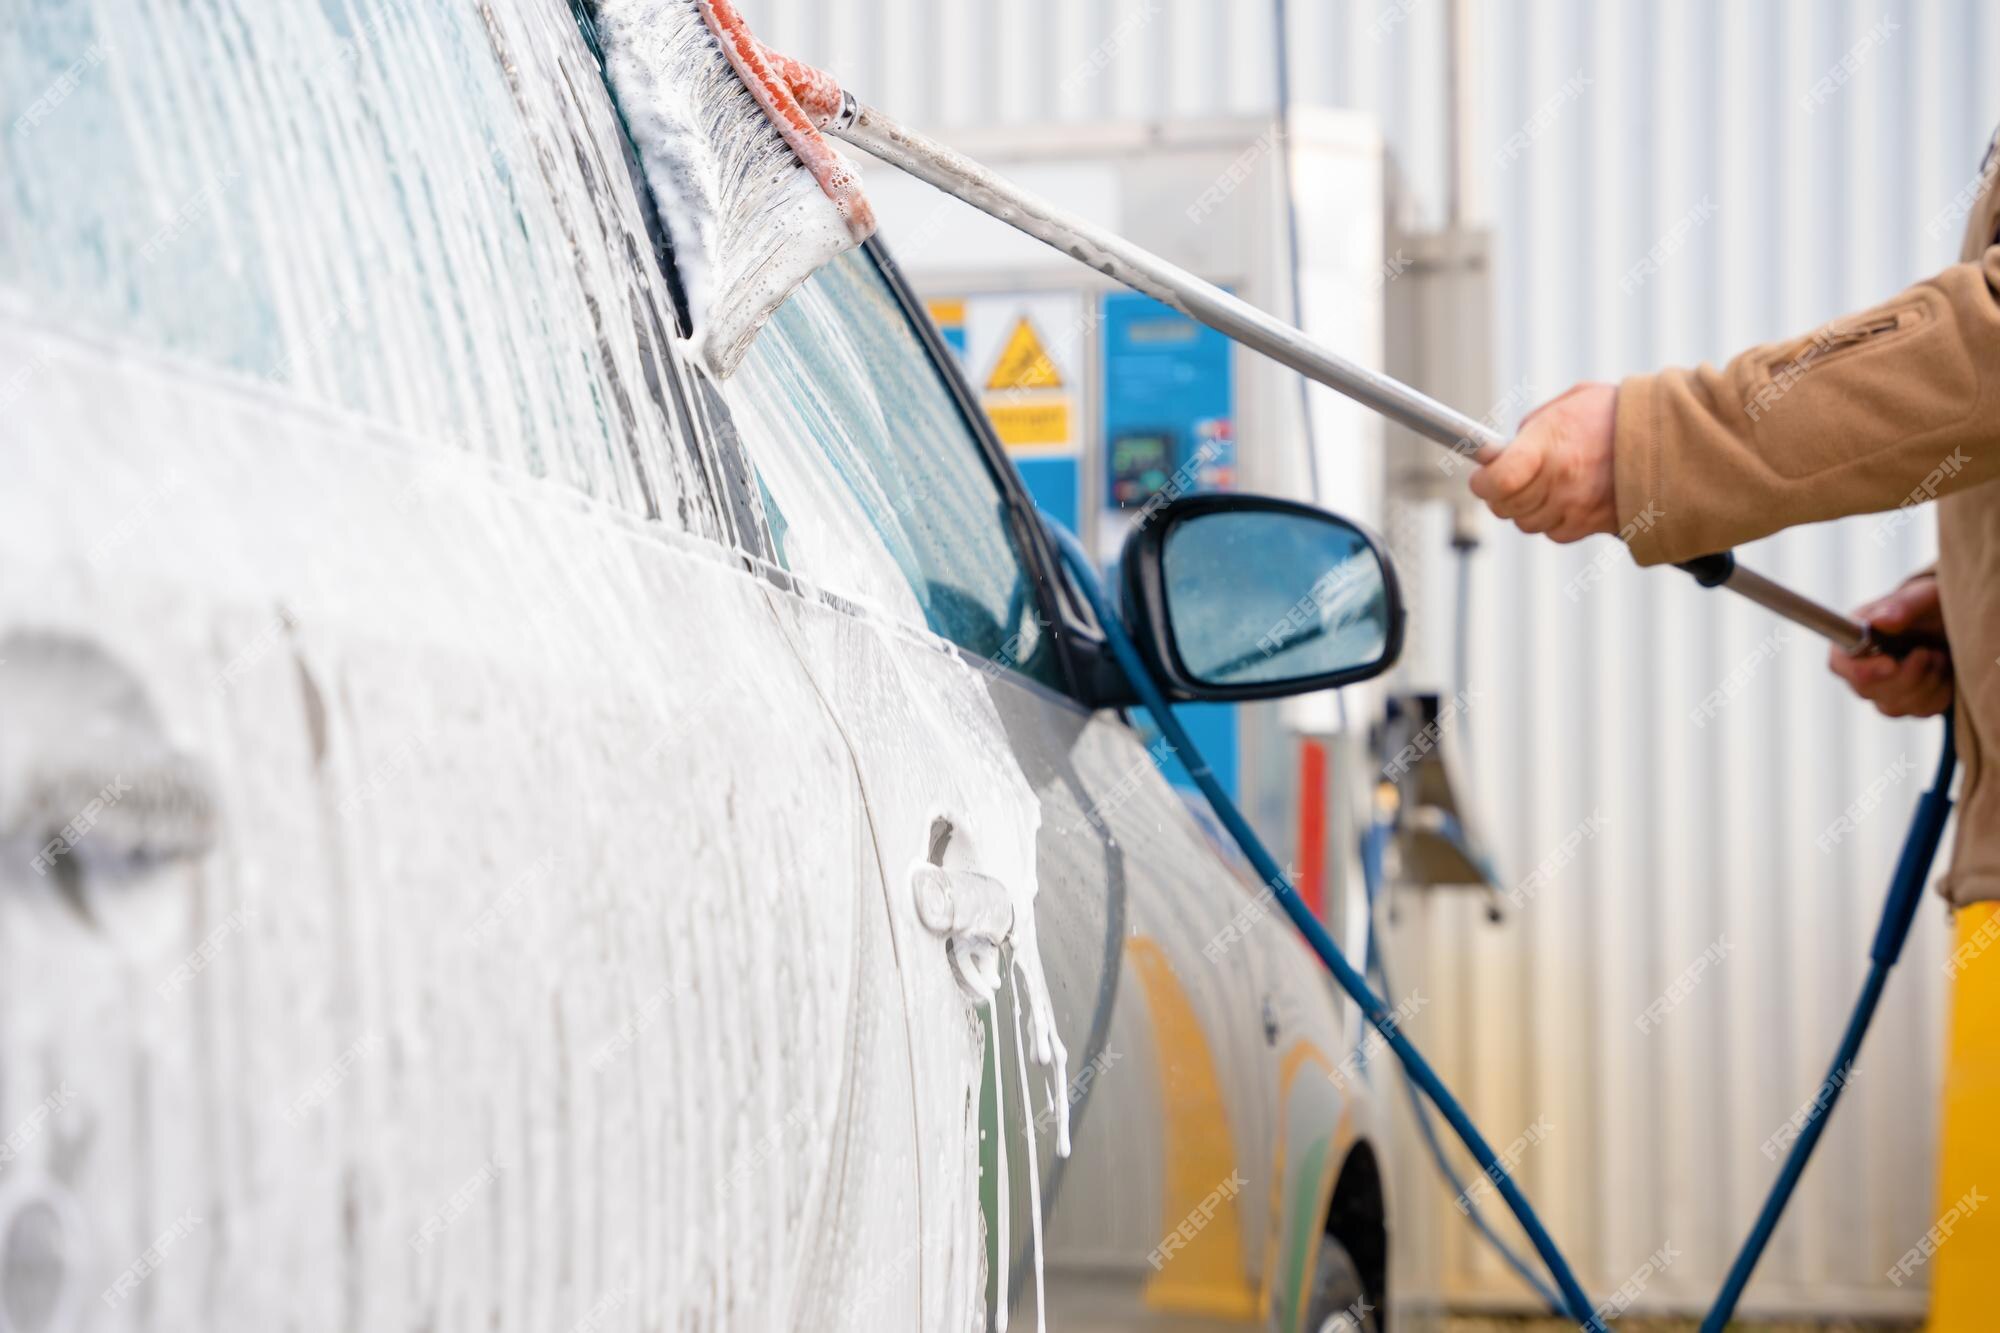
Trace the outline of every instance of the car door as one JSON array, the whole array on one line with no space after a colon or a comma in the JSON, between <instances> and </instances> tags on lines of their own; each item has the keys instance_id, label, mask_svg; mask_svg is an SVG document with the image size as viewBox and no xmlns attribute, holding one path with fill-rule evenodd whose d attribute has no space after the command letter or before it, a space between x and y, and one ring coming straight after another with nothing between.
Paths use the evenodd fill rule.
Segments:
<instances>
[{"instance_id":1,"label":"car door","mask_svg":"<svg viewBox=\"0 0 2000 1333\"><path fill-rule=\"evenodd\" d=\"M1046 814L979 664L1010 659L1025 673L1055 680L1056 663L1037 584L1018 556L1005 499L931 366L904 308L871 253L836 260L779 312L724 395L758 473L778 557L795 580L793 596L775 600L854 751L883 879L883 908L896 942L914 1084L921 1212L907 1248L888 1257L907 1278L877 1309L828 1315L860 1325L887 1316L897 1327L964 1327L983 1320L990 1283L1016 1252L1031 1253L1038 1193L1067 1107L1065 1050L1086 1040L1105 957L1101 873L1066 890L1041 878L1036 833ZM1037 929L1049 894L1097 913L1080 967L1055 956ZM1057 1118L1042 1137L995 1130L1052 1106ZM926 883L957 899L942 917L926 909Z\"/></svg>"},{"instance_id":2,"label":"car door","mask_svg":"<svg viewBox=\"0 0 2000 1333\"><path fill-rule=\"evenodd\" d=\"M1331 1138L1341 1099L1324 1078L1295 1083L1303 1041L1325 1071L1338 1059L1339 1023L1324 983L1221 859L1160 774L1172 756L1147 744L1116 714L1078 704L1061 636L1079 632L1043 544L1025 523L1019 488L879 246L824 269L774 319L725 395L758 472L780 561L799 579L793 629L857 756L901 963L917 1090L924 1218L920 1252L905 1257L924 1328L963 1317L975 1245L987 1256L990 1301L1030 1309L1048 1282L1110 1273L1109 1294L1081 1289L1072 1301L1257 1319L1276 1307L1275 1234L1301 1192L1323 1213L1338 1155ZM992 999L961 982L967 940L926 922L922 894L934 868L1005 889L1016 929ZM1186 1256L1155 1266L1148 1258L1205 1198L1218 1218ZM1065 1061L1035 1064L1038 987L1043 981ZM1284 1191L1286 1136L1320 1144L1307 1186ZM1058 1156L1066 1116L1074 1153Z\"/></svg>"},{"instance_id":3,"label":"car door","mask_svg":"<svg viewBox=\"0 0 2000 1333\"><path fill-rule=\"evenodd\" d=\"M917 1210L911 1068L894 947L853 757L755 563L770 539L678 350L617 123L564 4L95 6L44 3L0 53L0 101L26 126L0 139L9 211L0 246L0 1327L44 1329L499 1329L816 1326L817 1310L866 1297L870 1275L832 1261L824 1236L887 1253Z\"/></svg>"}]
</instances>

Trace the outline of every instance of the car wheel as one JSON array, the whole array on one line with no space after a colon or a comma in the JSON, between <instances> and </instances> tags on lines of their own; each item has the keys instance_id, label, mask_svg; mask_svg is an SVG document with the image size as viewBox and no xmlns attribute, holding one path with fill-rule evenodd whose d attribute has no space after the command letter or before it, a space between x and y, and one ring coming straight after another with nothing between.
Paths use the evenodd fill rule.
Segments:
<instances>
[{"instance_id":1,"label":"car wheel","mask_svg":"<svg viewBox=\"0 0 2000 1333\"><path fill-rule=\"evenodd\" d=\"M1306 1318L1301 1326L1305 1333L1378 1333L1380 1327L1379 1314L1374 1304L1369 1300L1357 1266L1342 1244L1331 1235L1324 1235L1321 1241L1308 1301Z\"/></svg>"}]
</instances>

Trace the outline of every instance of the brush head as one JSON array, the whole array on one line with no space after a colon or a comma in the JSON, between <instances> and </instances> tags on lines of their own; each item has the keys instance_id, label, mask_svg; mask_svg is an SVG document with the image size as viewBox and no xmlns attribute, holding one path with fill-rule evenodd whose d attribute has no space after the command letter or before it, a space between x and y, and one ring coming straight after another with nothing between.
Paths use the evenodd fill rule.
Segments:
<instances>
[{"instance_id":1,"label":"brush head","mask_svg":"<svg viewBox=\"0 0 2000 1333\"><path fill-rule=\"evenodd\" d=\"M608 76L627 122L686 285L699 358L720 379L733 372L775 310L822 265L867 239L876 225L853 166L823 138L792 88L797 79L810 99L838 98L838 86L821 74L765 52L726 0L597 0L595 16Z\"/></svg>"}]
</instances>

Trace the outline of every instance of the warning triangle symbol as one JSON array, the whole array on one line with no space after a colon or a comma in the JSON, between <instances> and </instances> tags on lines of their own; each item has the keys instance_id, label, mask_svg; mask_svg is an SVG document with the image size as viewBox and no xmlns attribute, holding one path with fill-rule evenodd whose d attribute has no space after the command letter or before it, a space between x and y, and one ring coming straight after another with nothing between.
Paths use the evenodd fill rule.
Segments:
<instances>
[{"instance_id":1,"label":"warning triangle symbol","mask_svg":"<svg viewBox=\"0 0 2000 1333\"><path fill-rule=\"evenodd\" d=\"M1027 317L1022 316L1009 336L985 387L990 391L1062 388L1062 376L1046 352L1040 337Z\"/></svg>"}]
</instances>

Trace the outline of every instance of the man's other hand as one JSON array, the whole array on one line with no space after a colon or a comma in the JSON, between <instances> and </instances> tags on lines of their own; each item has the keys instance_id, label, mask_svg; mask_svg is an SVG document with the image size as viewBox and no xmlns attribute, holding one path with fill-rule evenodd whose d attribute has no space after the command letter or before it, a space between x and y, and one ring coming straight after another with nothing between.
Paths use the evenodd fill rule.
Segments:
<instances>
[{"instance_id":1,"label":"man's other hand","mask_svg":"<svg viewBox=\"0 0 2000 1333\"><path fill-rule=\"evenodd\" d=\"M1513 521L1524 533L1545 534L1558 543L1571 543L1593 534L1618 532L1614 487L1613 444L1618 390L1614 384L1583 382L1529 414L1514 440L1503 451L1481 455L1482 466L1470 478L1470 489L1500 518Z\"/></svg>"},{"instance_id":2,"label":"man's other hand","mask_svg":"<svg viewBox=\"0 0 2000 1333\"><path fill-rule=\"evenodd\" d=\"M1879 712L1890 717L1927 717L1939 715L1951 707L1954 696L1953 670L1950 652L1919 648L1900 661L1885 655L1853 656L1836 647L1829 651L1829 666L1857 695L1873 703ZM1913 578L1888 595L1858 609L1855 615L1873 627L1888 632L1913 631L1944 639L1944 626L1935 577L1927 574Z\"/></svg>"}]
</instances>

